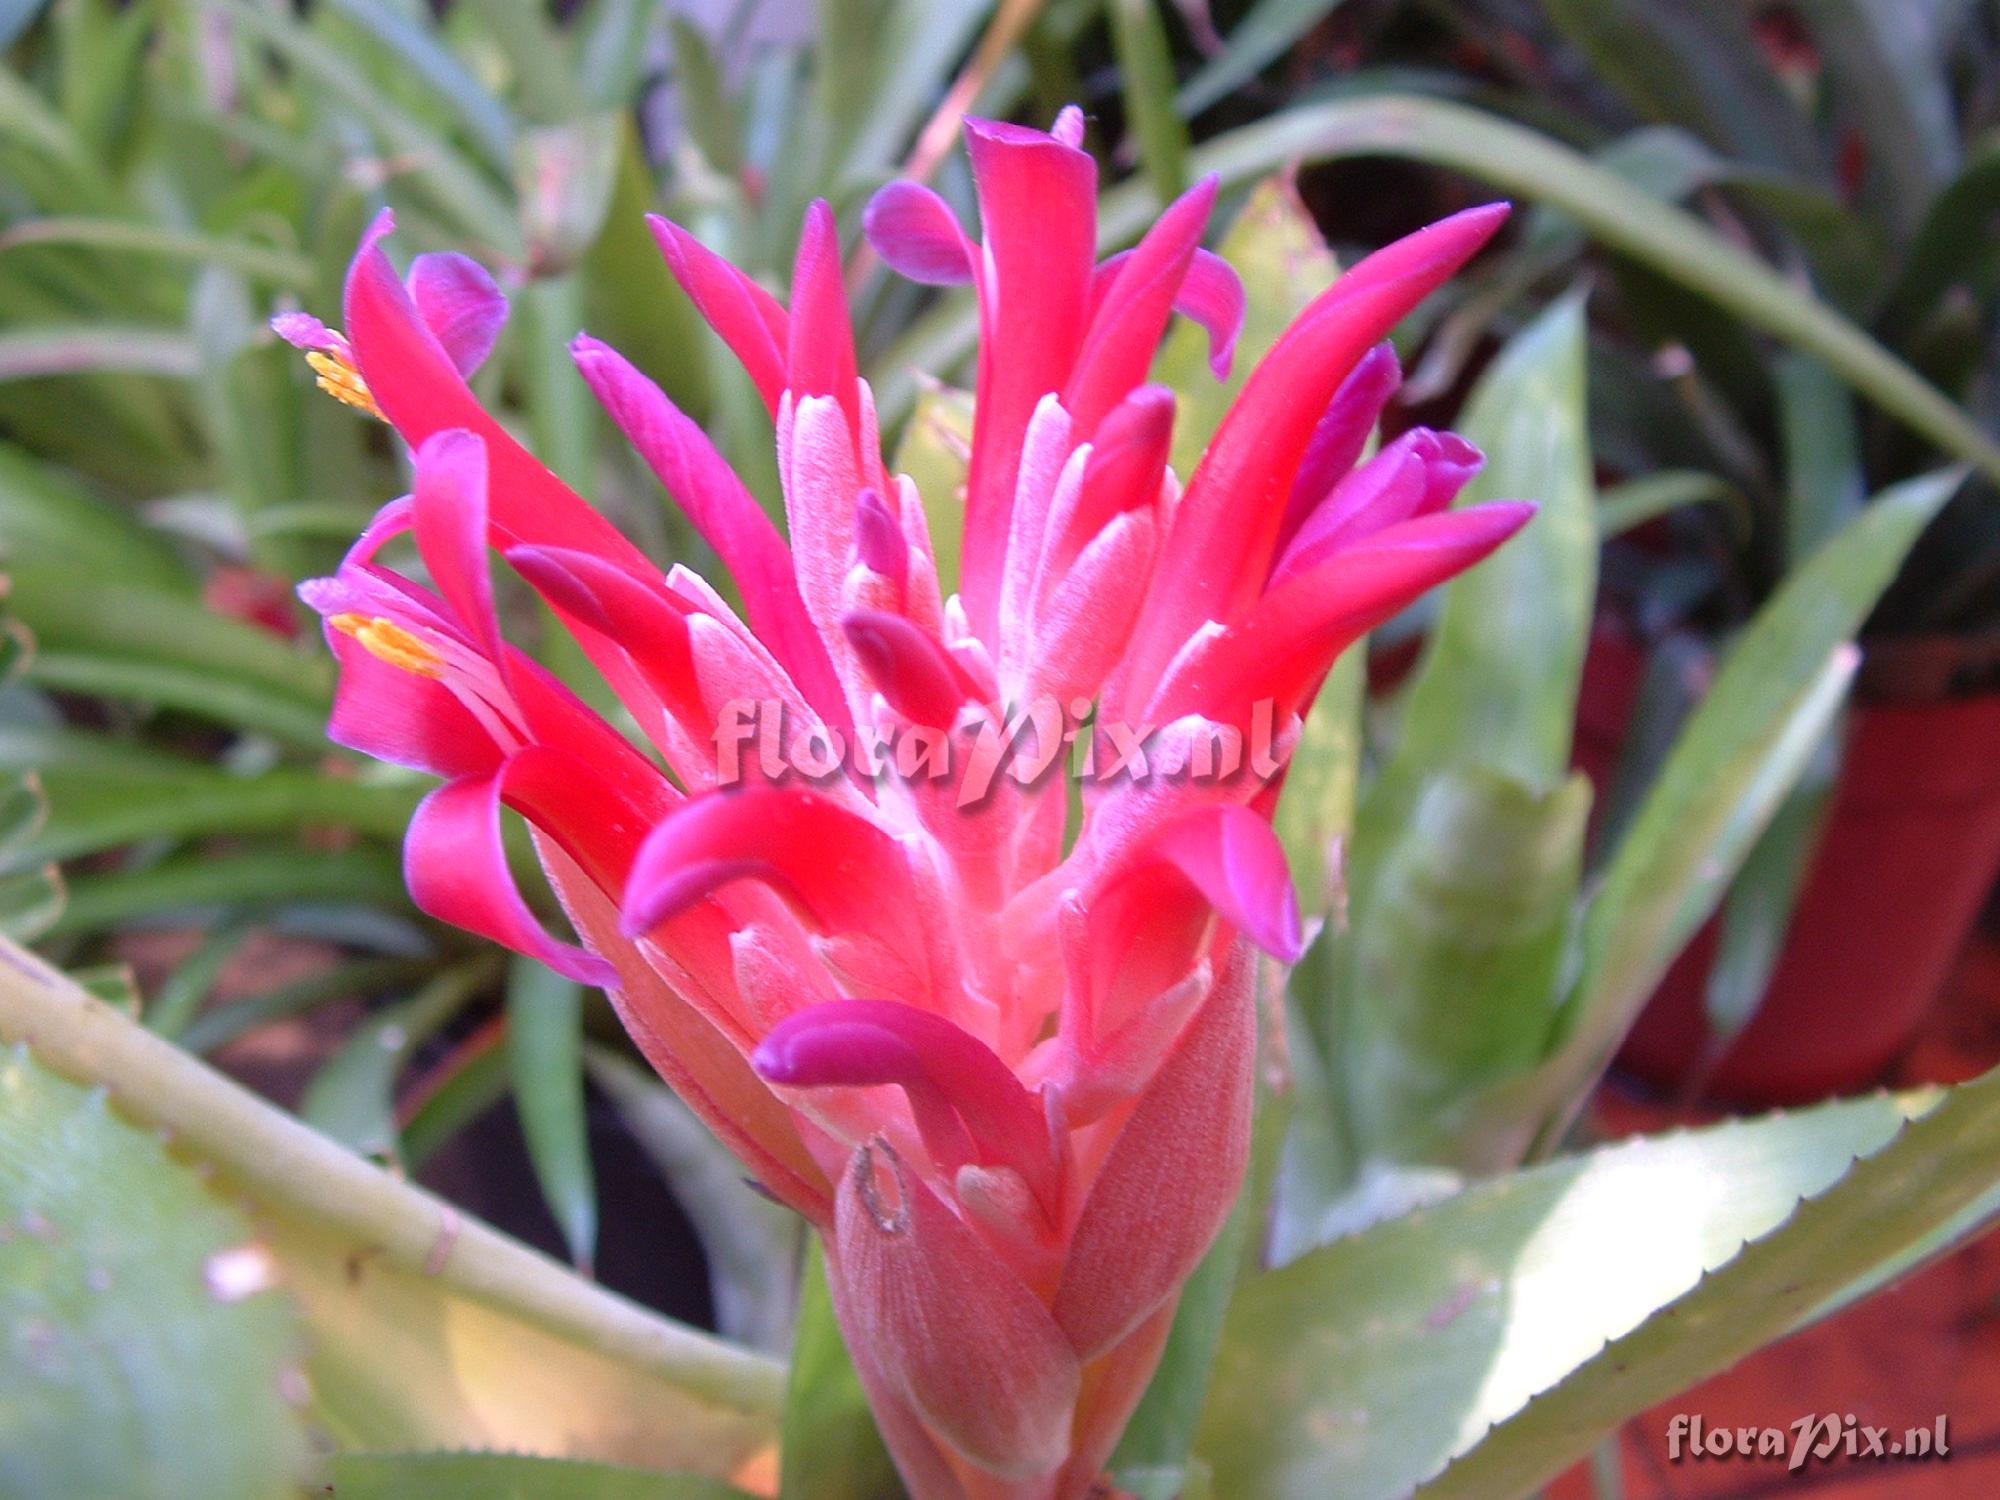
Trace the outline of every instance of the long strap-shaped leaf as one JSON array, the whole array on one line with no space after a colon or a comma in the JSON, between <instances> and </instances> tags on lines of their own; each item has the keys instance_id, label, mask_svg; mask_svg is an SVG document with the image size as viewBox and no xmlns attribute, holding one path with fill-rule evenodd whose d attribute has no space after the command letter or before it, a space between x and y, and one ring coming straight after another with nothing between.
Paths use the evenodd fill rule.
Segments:
<instances>
[{"instance_id":1,"label":"long strap-shaped leaf","mask_svg":"<svg viewBox=\"0 0 2000 1500\"><path fill-rule=\"evenodd\" d=\"M26 1041L37 1060L68 1076L105 1087L127 1116L167 1132L178 1150L217 1169L220 1180L252 1201L263 1240L303 1310L314 1343L308 1367L321 1420L346 1442L371 1448L496 1444L579 1457L727 1474L774 1448L784 1377L782 1366L663 1319L598 1288L432 1196L373 1167L93 998L16 946L0 941L0 1042Z\"/></svg>"},{"instance_id":2,"label":"long strap-shaped leaf","mask_svg":"<svg viewBox=\"0 0 2000 1500\"><path fill-rule=\"evenodd\" d=\"M1427 161L1468 173L1509 194L1550 205L1573 217L1596 239L1710 299L1784 342L1817 355L1852 386L1951 454L2000 480L2000 444L1909 366L1855 325L1768 266L1717 235L1697 217L1657 200L1576 152L1531 129L1467 106L1413 96L1375 96L1295 108L1212 140L1190 157L1189 175L1217 172L1226 183L1246 181L1293 162L1357 156L1394 156ZM1119 243L1137 234L1158 210L1145 183L1133 182L1106 196L1100 219L1100 238Z\"/></svg>"},{"instance_id":3,"label":"long strap-shaped leaf","mask_svg":"<svg viewBox=\"0 0 2000 1500\"><path fill-rule=\"evenodd\" d=\"M1437 1206L1377 1225L1245 1285L1232 1310L1197 1453L1214 1465L1218 1493L1274 1500L1391 1500L1422 1483L1421 1500L1512 1500L1562 1470L1622 1421L1792 1330L1853 1286L1954 1241L2000 1208L2000 1071L1944 1094L1911 1101L1876 1097L1613 1146L1480 1184Z\"/></svg>"}]
</instances>

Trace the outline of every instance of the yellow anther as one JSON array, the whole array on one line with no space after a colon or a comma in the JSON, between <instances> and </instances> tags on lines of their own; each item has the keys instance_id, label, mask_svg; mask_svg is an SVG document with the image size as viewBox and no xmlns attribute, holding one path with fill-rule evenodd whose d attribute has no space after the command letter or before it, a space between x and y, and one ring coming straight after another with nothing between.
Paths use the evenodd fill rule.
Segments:
<instances>
[{"instance_id":1,"label":"yellow anther","mask_svg":"<svg viewBox=\"0 0 2000 1500\"><path fill-rule=\"evenodd\" d=\"M442 659L435 650L410 631L385 618L344 613L329 617L329 622L334 629L355 639L372 655L391 666L418 676L433 678L440 676Z\"/></svg>"},{"instance_id":2,"label":"yellow anther","mask_svg":"<svg viewBox=\"0 0 2000 1500\"><path fill-rule=\"evenodd\" d=\"M379 419L383 419L383 414L365 382L353 364L341 354L322 350L310 350L304 355L308 365L315 372L318 386L341 402Z\"/></svg>"}]
</instances>

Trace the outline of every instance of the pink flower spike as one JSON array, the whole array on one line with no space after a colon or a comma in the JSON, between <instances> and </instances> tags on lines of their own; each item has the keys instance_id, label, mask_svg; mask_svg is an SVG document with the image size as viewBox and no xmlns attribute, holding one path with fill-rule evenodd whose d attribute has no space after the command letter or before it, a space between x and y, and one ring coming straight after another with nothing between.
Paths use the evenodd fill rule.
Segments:
<instances>
[{"instance_id":1,"label":"pink flower spike","mask_svg":"<svg viewBox=\"0 0 2000 1500\"><path fill-rule=\"evenodd\" d=\"M659 215L649 215L647 223L676 280L704 318L741 361L768 408L775 414L786 383L785 349L789 341L788 317L774 296L677 225Z\"/></svg>"},{"instance_id":2,"label":"pink flower spike","mask_svg":"<svg viewBox=\"0 0 2000 1500\"><path fill-rule=\"evenodd\" d=\"M421 318L462 376L471 376L488 356L508 316L508 303L488 272L467 256L448 252L419 255L413 261L406 283Z\"/></svg>"},{"instance_id":3,"label":"pink flower spike","mask_svg":"<svg viewBox=\"0 0 2000 1500\"><path fill-rule=\"evenodd\" d=\"M364 234L344 287L345 334L302 312L273 320L333 397L391 424L416 455L413 494L382 507L332 576L302 584L341 669L329 733L341 744L445 778L418 810L405 848L409 889L423 909L598 985L647 1059L771 1195L807 1217L822 1239L835 1314L911 1500L1088 1500L1161 1356L1181 1289L1239 1195L1249 1150L1261 963L1300 958L1304 925L1272 820L1304 715L1340 650L1423 592L1474 564L1528 521L1525 504L1452 505L1481 458L1464 440L1420 427L1359 461L1399 375L1388 332L1492 233L1502 208L1459 215L1363 259L1306 308L1250 375L1184 483L1172 469L1176 394L1144 382L1173 315L1196 319L1221 377L1244 315L1236 274L1201 245L1215 184L1197 184L1124 253L1096 263L1096 172L1071 107L1049 129L967 120L979 240L929 188L892 183L867 206L865 230L891 268L924 283L974 285L980 337L962 495L886 471L872 393L859 375L836 226L823 202L805 214L788 305L670 223L651 225L674 276L745 366L772 413L785 515L768 514L695 423L617 352L585 336L571 346L582 377L733 578L736 592L635 547L482 409L465 376L493 344L506 303L475 262L425 255L402 278L384 253L385 215ZM503 637L489 552L498 551L579 643L644 740ZM545 930L502 857L502 807L522 817L577 942ZM426 581L397 573L386 541L412 531ZM962 498L960 535L930 535Z\"/></svg>"},{"instance_id":4,"label":"pink flower spike","mask_svg":"<svg viewBox=\"0 0 2000 1500\"><path fill-rule=\"evenodd\" d=\"M429 437L418 451L412 515L418 550L443 595L464 625L474 631L487 658L497 664L504 662L488 560L487 464L484 445L473 433L449 429Z\"/></svg>"}]
</instances>

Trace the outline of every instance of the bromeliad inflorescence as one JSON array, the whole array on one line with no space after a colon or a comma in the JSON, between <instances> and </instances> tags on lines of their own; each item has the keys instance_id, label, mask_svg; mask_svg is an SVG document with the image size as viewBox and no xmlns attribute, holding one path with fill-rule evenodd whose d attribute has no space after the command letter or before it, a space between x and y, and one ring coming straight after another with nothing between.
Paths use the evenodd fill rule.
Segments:
<instances>
[{"instance_id":1,"label":"bromeliad inflorescence","mask_svg":"<svg viewBox=\"0 0 2000 1500\"><path fill-rule=\"evenodd\" d=\"M1528 520L1525 504L1447 508L1480 459L1459 439L1421 429L1360 457L1399 374L1385 334L1489 237L1505 210L1472 209L1367 257L1308 308L1259 364L1184 488L1167 464L1174 399L1145 375L1174 310L1205 324L1218 372L1226 368L1243 304L1233 272L1198 246L1216 188L1194 187L1126 254L1095 260L1095 168L1068 110L1048 134L985 121L966 126L985 238L973 243L942 199L913 183L890 184L868 207L866 233L890 267L921 282L974 285L981 337L957 592L944 591L915 485L883 465L871 392L858 374L832 214L808 213L787 307L670 222L652 224L672 272L747 369L775 419L787 525L782 536L695 424L614 350L583 336L572 347L583 377L734 578L742 614L691 570L661 570L502 430L466 386L506 316L501 292L464 256L425 255L400 279L380 247L387 215L366 234L346 281L344 336L299 313L277 320L338 398L385 417L415 449L414 492L382 510L334 576L303 585L342 668L330 733L345 746L444 777L408 830L406 876L419 906L609 991L639 1047L769 1189L822 1233L837 1312L886 1439L918 1500L1075 1500L1092 1486L1156 1364L1180 1291L1236 1196L1248 1150L1256 1028L1252 949L1291 962L1303 941L1290 879L1269 822L1296 729L1338 652L1422 591L1473 564ZM642 750L500 635L490 565L495 550L572 632L644 734ZM581 945L548 935L509 879L499 828L503 805L524 816ZM1075 824L1065 776L994 775L987 744L1039 766L1079 735L1101 770L1118 743L1151 745L1154 773L1087 775ZM746 705L827 747L891 747L803 768L739 752ZM412 532L430 587L376 560ZM1213 754L1264 735L1262 755Z\"/></svg>"}]
</instances>

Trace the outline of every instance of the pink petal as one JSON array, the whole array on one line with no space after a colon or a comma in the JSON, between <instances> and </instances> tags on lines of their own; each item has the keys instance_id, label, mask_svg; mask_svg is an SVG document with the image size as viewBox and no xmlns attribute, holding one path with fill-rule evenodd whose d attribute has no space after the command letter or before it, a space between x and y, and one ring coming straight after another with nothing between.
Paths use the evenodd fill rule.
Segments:
<instances>
[{"instance_id":1,"label":"pink petal","mask_svg":"<svg viewBox=\"0 0 2000 1500\"><path fill-rule=\"evenodd\" d=\"M1080 436L1090 436L1099 421L1143 379L1156 350L1174 302L1184 282L1214 201L1218 180L1211 176L1200 181L1171 205L1122 263L1092 316L1081 352L1064 390L1063 404L1071 413Z\"/></svg>"},{"instance_id":2,"label":"pink petal","mask_svg":"<svg viewBox=\"0 0 2000 1500\"><path fill-rule=\"evenodd\" d=\"M927 285L957 285L973 280L975 252L949 206L931 189L913 181L898 179L877 190L864 212L864 232L873 247L891 269L910 280Z\"/></svg>"},{"instance_id":3,"label":"pink petal","mask_svg":"<svg viewBox=\"0 0 2000 1500\"><path fill-rule=\"evenodd\" d=\"M1147 851L1174 864L1233 927L1282 963L1295 964L1303 952L1300 915L1283 848L1268 823L1244 806L1226 803L1205 807L1164 827L1148 842Z\"/></svg>"},{"instance_id":4,"label":"pink petal","mask_svg":"<svg viewBox=\"0 0 2000 1500\"><path fill-rule=\"evenodd\" d=\"M836 1303L849 1343L865 1348L888 1385L913 1407L931 1431L965 1459L1003 1480L1029 1480L1053 1471L1068 1452L1071 1414L1081 1384L1077 1359L1045 1307L981 1238L882 1142L859 1149L837 1188L833 1273L837 1281Z\"/></svg>"},{"instance_id":5,"label":"pink petal","mask_svg":"<svg viewBox=\"0 0 2000 1500\"><path fill-rule=\"evenodd\" d=\"M855 354L836 224L829 204L817 199L808 208L795 258L787 349L786 383L794 397L832 396L846 413L857 450L862 440Z\"/></svg>"},{"instance_id":6,"label":"pink petal","mask_svg":"<svg viewBox=\"0 0 2000 1500\"><path fill-rule=\"evenodd\" d=\"M814 1004L782 1020L761 1042L751 1059L761 1075L774 1083L800 1088L896 1086L904 1090L926 1145L939 1169L951 1175L970 1163L1011 1166L1043 1199L1045 1212L1059 1209L1047 1124L1040 1105L992 1050L949 1020L934 1013L889 1001L848 999Z\"/></svg>"},{"instance_id":7,"label":"pink petal","mask_svg":"<svg viewBox=\"0 0 2000 1500\"><path fill-rule=\"evenodd\" d=\"M1082 549L1119 514L1150 506L1159 495L1171 445L1175 406L1173 391L1161 386L1143 386L1133 391L1099 424L1078 492L1077 501L1045 563L1046 576L1059 577Z\"/></svg>"},{"instance_id":8,"label":"pink petal","mask_svg":"<svg viewBox=\"0 0 2000 1500\"><path fill-rule=\"evenodd\" d=\"M824 932L864 932L886 927L904 936L909 932L913 903L903 851L895 839L868 819L808 789L761 787L709 794L686 802L651 831L640 851L623 896L625 932L640 935L732 881L749 878L769 883L801 904Z\"/></svg>"},{"instance_id":9,"label":"pink petal","mask_svg":"<svg viewBox=\"0 0 2000 1500\"><path fill-rule=\"evenodd\" d=\"M962 592L972 627L992 647L1022 433L1042 396L1065 386L1083 334L1095 248L1096 168L1093 158L1062 139L998 122L968 119L964 128L980 205L986 267L981 287L981 343L975 399L978 412L969 467L962 566Z\"/></svg>"},{"instance_id":10,"label":"pink petal","mask_svg":"<svg viewBox=\"0 0 2000 1500\"><path fill-rule=\"evenodd\" d=\"M418 550L441 593L491 662L504 661L487 555L488 507L487 465L484 444L473 433L457 429L440 432L426 439L416 455L412 515Z\"/></svg>"},{"instance_id":11,"label":"pink petal","mask_svg":"<svg viewBox=\"0 0 2000 1500\"><path fill-rule=\"evenodd\" d=\"M1158 675L1196 628L1209 619L1226 623L1238 617L1263 586L1290 487L1318 419L1349 370L1409 311L1485 243L1505 216L1504 204L1458 213L1362 260L1305 310L1252 373L1190 481L1178 507L1132 656L1127 691L1141 702Z\"/></svg>"},{"instance_id":12,"label":"pink petal","mask_svg":"<svg viewBox=\"0 0 2000 1500\"><path fill-rule=\"evenodd\" d=\"M1357 463L1385 405L1401 384L1401 369L1393 345L1385 340L1362 357L1330 400L1313 433L1299 467L1274 547L1280 554L1305 518Z\"/></svg>"},{"instance_id":13,"label":"pink petal","mask_svg":"<svg viewBox=\"0 0 2000 1500\"><path fill-rule=\"evenodd\" d=\"M271 328L287 343L300 350L322 352L346 352L346 340L316 317L302 311L293 311L275 315L270 321Z\"/></svg>"},{"instance_id":14,"label":"pink petal","mask_svg":"<svg viewBox=\"0 0 2000 1500\"><path fill-rule=\"evenodd\" d=\"M1432 587L1474 565L1527 522L1535 507L1517 502L1496 502L1411 520L1334 554L1325 562L1299 572L1261 599L1247 616L1181 663L1148 708L1147 716L1162 724L1191 711L1241 726L1247 722L1252 704L1269 699L1280 715L1295 710L1299 690L1321 676L1341 649Z\"/></svg>"},{"instance_id":15,"label":"pink petal","mask_svg":"<svg viewBox=\"0 0 2000 1500\"><path fill-rule=\"evenodd\" d=\"M508 315L508 302L484 267L463 254L444 252L419 255L413 260L406 284L421 318L461 375L469 377L487 358Z\"/></svg>"},{"instance_id":16,"label":"pink petal","mask_svg":"<svg viewBox=\"0 0 2000 1500\"><path fill-rule=\"evenodd\" d=\"M679 226L656 214L646 220L676 280L703 316L743 364L767 406L774 414L786 384L784 349L789 339L787 314L771 294Z\"/></svg>"},{"instance_id":17,"label":"pink petal","mask_svg":"<svg viewBox=\"0 0 2000 1500\"><path fill-rule=\"evenodd\" d=\"M611 966L581 947L552 939L543 929L513 883L501 836L500 815L507 765L491 774L451 781L429 793L412 816L404 847L406 882L418 907L433 917L480 934L584 984L605 986L614 982Z\"/></svg>"},{"instance_id":18,"label":"pink petal","mask_svg":"<svg viewBox=\"0 0 2000 1500\"><path fill-rule=\"evenodd\" d=\"M953 662L941 644L903 617L876 610L857 610L842 619L843 632L866 672L893 709L913 723L948 730L968 696Z\"/></svg>"},{"instance_id":19,"label":"pink petal","mask_svg":"<svg viewBox=\"0 0 2000 1500\"><path fill-rule=\"evenodd\" d=\"M1249 1150L1256 1042L1255 1010L1250 980L1255 965L1242 944L1234 945L1210 996L1160 1072L1128 1116L1083 1206L1054 1306L1055 1319L1086 1362L1119 1343L1174 1294L1201 1259L1230 1211L1242 1180Z\"/></svg>"},{"instance_id":20,"label":"pink petal","mask_svg":"<svg viewBox=\"0 0 2000 1500\"><path fill-rule=\"evenodd\" d=\"M909 569L909 546L897 520L890 512L880 492L870 486L861 490L856 501L852 541L855 558L862 565L888 581L894 596L901 601L907 588Z\"/></svg>"},{"instance_id":21,"label":"pink petal","mask_svg":"<svg viewBox=\"0 0 2000 1500\"><path fill-rule=\"evenodd\" d=\"M327 731L331 741L375 759L445 777L483 776L498 768L504 753L488 731L440 681L402 670L376 658L356 640L327 626L323 633L340 669Z\"/></svg>"},{"instance_id":22,"label":"pink petal","mask_svg":"<svg viewBox=\"0 0 2000 1500\"><path fill-rule=\"evenodd\" d=\"M741 590L749 622L824 721L845 731L850 725L846 703L825 644L807 616L788 549L777 529L697 424L681 413L660 389L603 342L581 335L572 345L573 356L588 385L703 537L713 546Z\"/></svg>"}]
</instances>

